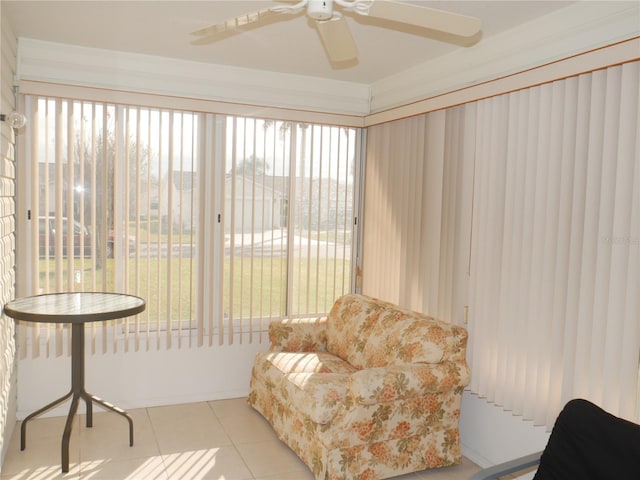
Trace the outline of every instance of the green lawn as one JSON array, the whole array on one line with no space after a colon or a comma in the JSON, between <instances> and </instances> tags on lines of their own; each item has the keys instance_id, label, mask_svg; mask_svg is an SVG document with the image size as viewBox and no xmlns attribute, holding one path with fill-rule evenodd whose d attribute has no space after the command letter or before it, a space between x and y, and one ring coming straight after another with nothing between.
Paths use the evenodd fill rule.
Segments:
<instances>
[{"instance_id":1,"label":"green lawn","mask_svg":"<svg viewBox=\"0 0 640 480\"><path fill-rule=\"evenodd\" d=\"M119 261L122 288L116 288L116 259L107 259L104 269L94 265L93 260L76 258L73 262L71 280L67 278L69 263L65 258L60 272L63 286L56 288L55 260L40 260L40 288L49 292L69 290L69 280L76 291L118 291L138 295L147 301L147 309L141 318L160 323L167 323L169 311L171 321L187 321L195 319L196 311L194 292L195 288L197 263L188 258L142 258L137 261L133 258ZM285 257L261 257L255 258L235 257L232 264L230 258L226 256L224 267L223 294L225 314L232 314L234 318L262 318L283 316L286 312L286 287L287 265ZM294 261L291 309L293 315L328 311L336 297L349 289L350 266L348 261L321 258ZM332 282L334 276L340 280L339 285Z\"/></svg>"}]
</instances>

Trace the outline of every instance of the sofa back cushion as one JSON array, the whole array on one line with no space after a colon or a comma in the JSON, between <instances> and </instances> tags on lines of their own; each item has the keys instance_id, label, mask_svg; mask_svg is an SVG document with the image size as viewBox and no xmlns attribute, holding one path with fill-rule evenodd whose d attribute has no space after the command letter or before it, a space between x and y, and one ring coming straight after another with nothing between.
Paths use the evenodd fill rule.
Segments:
<instances>
[{"instance_id":1,"label":"sofa back cushion","mask_svg":"<svg viewBox=\"0 0 640 480\"><path fill-rule=\"evenodd\" d=\"M455 338L450 325L419 313L396 309L385 311L371 331L363 352L364 358L364 363L367 368L376 367L382 367L407 363L440 363L448 358Z\"/></svg>"},{"instance_id":2,"label":"sofa back cushion","mask_svg":"<svg viewBox=\"0 0 640 480\"><path fill-rule=\"evenodd\" d=\"M337 299L328 315L326 332L327 340L327 351L341 358L360 370L365 367L364 349L370 334L379 317L389 305L385 303L366 296L355 294L347 294Z\"/></svg>"},{"instance_id":3,"label":"sofa back cushion","mask_svg":"<svg viewBox=\"0 0 640 480\"><path fill-rule=\"evenodd\" d=\"M343 359L358 369L394 365L405 363L440 363L454 356L464 355L466 332L461 328L435 319L426 315L404 309L386 302L362 295L350 294L342 297L336 301L327 319L327 350Z\"/></svg>"}]
</instances>

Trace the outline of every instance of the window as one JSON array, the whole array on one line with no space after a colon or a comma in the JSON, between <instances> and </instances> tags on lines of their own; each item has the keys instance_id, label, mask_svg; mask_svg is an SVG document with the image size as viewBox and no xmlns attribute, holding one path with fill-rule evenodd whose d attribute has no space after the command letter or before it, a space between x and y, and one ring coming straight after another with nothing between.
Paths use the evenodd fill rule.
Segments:
<instances>
[{"instance_id":1,"label":"window","mask_svg":"<svg viewBox=\"0 0 640 480\"><path fill-rule=\"evenodd\" d=\"M28 96L25 103L32 119L29 156L31 190L26 221L29 233L26 261L31 293L81 290L126 292L144 297L148 308L135 318L114 322L116 333L139 348L142 343L171 346L177 337L180 343L228 338L263 332L269 319L326 313L337 296L352 290L357 188L357 160L360 153L358 129L71 100Z\"/></svg>"}]
</instances>

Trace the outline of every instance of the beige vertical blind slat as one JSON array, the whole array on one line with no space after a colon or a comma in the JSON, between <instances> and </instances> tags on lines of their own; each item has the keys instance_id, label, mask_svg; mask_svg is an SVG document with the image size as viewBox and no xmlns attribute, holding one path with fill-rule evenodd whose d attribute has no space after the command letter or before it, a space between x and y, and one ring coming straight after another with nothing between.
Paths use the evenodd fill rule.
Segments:
<instances>
[{"instance_id":1,"label":"beige vertical blind slat","mask_svg":"<svg viewBox=\"0 0 640 480\"><path fill-rule=\"evenodd\" d=\"M233 282L236 270L234 261L235 257L236 241L235 231L237 221L242 226L244 214L244 202L242 197L243 185L238 186L237 177L238 147L237 143L243 143L243 138L239 137L242 139L237 142L230 142L231 156L231 183L227 186L225 181L225 188L230 196L230 207L228 220L230 224L229 249L229 273L225 280L228 284L228 303L225 307L227 316L229 322L235 315L235 306L234 302L235 294L235 288ZM232 328L228 328L228 341L233 343L233 335ZM232 132L237 132L238 119L233 119ZM240 212L238 216L237 212L238 203L235 199L239 199L240 207ZM239 248L242 248L242 237L239 238ZM225 203L227 200L227 192L225 192ZM240 272L240 279L242 283L242 272ZM241 289L239 293L241 296Z\"/></svg>"},{"instance_id":2,"label":"beige vertical blind slat","mask_svg":"<svg viewBox=\"0 0 640 480\"><path fill-rule=\"evenodd\" d=\"M149 127L152 137L150 142L151 148L157 152L158 164L166 153L164 148L163 137L166 119L162 112L157 110L151 110L150 122L155 117L157 124L157 130ZM154 178L155 185L150 185L150 192L154 187L157 192L157 198L155 198L156 207L157 212L154 227L160 232L162 232L162 220L161 216L164 212L163 209L166 193L163 176L163 172L160 168L157 173L157 178ZM161 235L154 236L153 246L157 249L158 255L158 260L153 267L150 277L162 278L162 261L160 254L162 247L162 242ZM152 317L154 332L153 338L155 342L155 348L160 349L163 332L162 323L169 318L156 315ZM155 304L155 307L158 312L162 309L163 296L161 291L157 288L150 298L153 298L152 305Z\"/></svg>"},{"instance_id":3,"label":"beige vertical blind slat","mask_svg":"<svg viewBox=\"0 0 640 480\"><path fill-rule=\"evenodd\" d=\"M148 214L141 217L144 229L148 232L152 230L152 209L153 197L152 170L149 165L144 174L144 185L145 185L143 198L144 204L144 211ZM150 150L152 143L152 134L151 121L152 111L144 111L143 120L143 133L144 144L148 146L148 162L151 162ZM151 344L153 319L148 308L143 313L145 319L144 332L144 342L146 350L150 350ZM141 289L142 294L147 301L152 301L151 290L151 282L146 282L146 286ZM143 246L147 251L151 251L153 247L153 237L147 234L146 238L141 239ZM145 262L144 273L144 278L151 278L152 268L151 262Z\"/></svg>"},{"instance_id":4,"label":"beige vertical blind slat","mask_svg":"<svg viewBox=\"0 0 640 480\"><path fill-rule=\"evenodd\" d=\"M122 232L118 231L124 229L124 234L128 236L129 230L128 219L128 215L132 201L131 190L135 186L131 184L131 176L125 173L130 172L135 161L135 153L132 152L131 137L127 134L124 135L123 160L124 165L122 179L124 183L124 187L120 196L123 203L125 212L124 218L119 223L119 229L117 228L115 234L118 235ZM120 324L125 338L123 347L125 352L129 352L131 339L130 336L131 323L129 318L121 320ZM126 255L124 261L124 273L125 283L124 287L126 291L131 291L130 272L131 265L129 259L129 255ZM128 133L134 130L131 125L132 119L132 111L125 111L124 126L124 131ZM118 335L114 334L114 344ZM113 348L117 350L117 343Z\"/></svg>"},{"instance_id":5,"label":"beige vertical blind slat","mask_svg":"<svg viewBox=\"0 0 640 480\"><path fill-rule=\"evenodd\" d=\"M174 237L174 219L173 215L174 197L174 135L168 135L167 153L168 161L168 166L166 187L167 189L166 195L168 204L167 213L167 252L166 269L164 276L168 279L172 279L175 273L173 267ZM172 312L173 304L171 292L172 288L170 281L164 288L163 296L165 296L166 308L166 312ZM172 315L167 315L165 327L165 335L167 347L170 348L172 344ZM175 114L171 113L168 117L168 128L171 133L174 129Z\"/></svg>"},{"instance_id":6,"label":"beige vertical blind slat","mask_svg":"<svg viewBox=\"0 0 640 480\"><path fill-rule=\"evenodd\" d=\"M443 230L443 197L445 153L445 138L446 112L440 111L427 116L425 153L428 159L438 159L434 161L426 162L422 174L424 188L421 197L420 217L414 221L417 227L422 226L420 246L423 250L423 257L428 257L426 268L427 275L426 282L411 300L407 299L418 308L432 312L434 316L440 317L443 307L438 303L440 287L440 274L443 267L441 254L434 257L433 253L438 252L443 253L441 242ZM417 174L415 178L421 178Z\"/></svg>"},{"instance_id":7,"label":"beige vertical blind slat","mask_svg":"<svg viewBox=\"0 0 640 480\"><path fill-rule=\"evenodd\" d=\"M63 106L62 102L56 101L55 140L55 178L54 203L56 211L62 211L64 199L63 181L64 143L63 137L64 133L64 123ZM63 257L57 253L62 251L64 238L59 234L55 236L55 272L54 270L56 288L61 288L64 281ZM63 325L55 325L55 352L57 356L62 354L63 346ZM64 227L62 217L56 216L54 219L56 232L62 232ZM46 212L47 217L50 212Z\"/></svg>"},{"instance_id":8,"label":"beige vertical blind slat","mask_svg":"<svg viewBox=\"0 0 640 480\"><path fill-rule=\"evenodd\" d=\"M114 109L103 108L102 112L102 123L100 127L100 132L99 145L101 145L101 181L96 185L97 189L96 202L99 194L102 198L102 208L96 209L97 215L95 224L99 225L99 231L106 232L109 228L107 215L111 214L108 206L112 196L109 191L110 175L110 163L109 126L110 118L109 113L115 115ZM107 260L107 256L104 247L97 252L98 260L102 266L100 269L100 285L106 286L108 279L108 271L104 266ZM101 330L100 340L102 352L106 352L108 347L108 328L106 323L102 322L99 327Z\"/></svg>"},{"instance_id":9,"label":"beige vertical blind slat","mask_svg":"<svg viewBox=\"0 0 640 480\"><path fill-rule=\"evenodd\" d=\"M90 151L89 155L90 163L90 171L89 188L91 192L98 192L98 187L97 181L98 175L97 155L98 137L98 109L96 104L92 103L90 108L91 114L91 135L88 143ZM98 289L97 280L98 282L97 267L97 262L93 261L91 269L91 287L94 291ZM96 196L92 194L90 206L90 219L98 219ZM91 236L91 251L94 256L97 254L97 239L95 235ZM94 335L96 326L92 326Z\"/></svg>"},{"instance_id":10,"label":"beige vertical blind slat","mask_svg":"<svg viewBox=\"0 0 640 480\"><path fill-rule=\"evenodd\" d=\"M203 160L199 164L198 184L200 195L200 203L211 207L207 208L199 208L198 213L198 232L199 260L197 270L196 294L198 327L198 337L197 344L200 346L204 345L206 332L209 346L213 343L215 329L223 330L222 318L215 306L215 300L220 299L219 290L215 288L215 267L217 258L215 252L216 222L211 218L217 216L218 212L210 206L216 204L214 195L216 190L207 186L216 184L215 163L212 159L216 156L215 150L218 146L216 131L216 119L215 115L208 115L201 117L202 121L199 126L199 133L198 150L201 154ZM206 142L207 137L215 140ZM222 344L222 334L218 338ZM214 323L216 319L218 323Z\"/></svg>"},{"instance_id":11,"label":"beige vertical blind slat","mask_svg":"<svg viewBox=\"0 0 640 480\"><path fill-rule=\"evenodd\" d=\"M143 176L141 167L143 155L142 142L142 116L139 109L135 109L135 127L135 172L134 176L135 188L135 218L141 218L142 210L142 198ZM135 257L135 265L134 270L135 280L132 286L136 292L141 292L141 281L143 269L140 263L140 249L136 248L134 253ZM141 343L140 339L141 333L141 315L135 316L133 334L133 351L139 351L141 347ZM138 221L135 225L134 234L137 245L141 245L141 228L142 222ZM131 331L127 329L127 335Z\"/></svg>"},{"instance_id":12,"label":"beige vertical blind slat","mask_svg":"<svg viewBox=\"0 0 640 480\"><path fill-rule=\"evenodd\" d=\"M127 119L127 113L121 104L114 107L114 133L113 150L114 158L111 175L107 182L109 190L113 192L113 206L112 221L109 226L109 237L113 237L113 257L120 260L114 263L114 290L119 291L129 291L128 286L127 267L128 259L120 249L120 242L115 242L116 238L123 233L124 223L128 220L126 197L128 189L127 176L127 154L125 145L128 132L126 127ZM118 351L119 340L116 333L124 328L123 320L119 319L107 323L103 322L104 331L103 336L107 341L102 351Z\"/></svg>"},{"instance_id":13,"label":"beige vertical blind slat","mask_svg":"<svg viewBox=\"0 0 640 480\"><path fill-rule=\"evenodd\" d=\"M299 167L300 157L304 148L300 147L305 144L304 135L306 135L306 124L299 125L293 124L289 124L289 131L288 144L289 152L285 151L287 168L289 172L288 185L288 227L286 231L287 240L286 245L287 250L296 245L295 230L290 223L295 224L301 204L299 197L302 187L297 180L299 173ZM289 312L294 310L294 282L287 282L284 298L285 304L284 312ZM281 267L281 271L286 270L286 278L295 278L295 261L288 261Z\"/></svg>"}]
</instances>

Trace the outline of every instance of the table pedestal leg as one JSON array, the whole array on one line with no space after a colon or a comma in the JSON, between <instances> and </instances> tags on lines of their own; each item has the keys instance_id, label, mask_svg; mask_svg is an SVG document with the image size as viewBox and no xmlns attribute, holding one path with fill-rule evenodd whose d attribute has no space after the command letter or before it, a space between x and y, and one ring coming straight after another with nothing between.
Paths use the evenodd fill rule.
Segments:
<instances>
[{"instance_id":1,"label":"table pedestal leg","mask_svg":"<svg viewBox=\"0 0 640 480\"><path fill-rule=\"evenodd\" d=\"M27 416L23 421L21 425L21 440L20 449L23 450L26 448L26 426L28 421L37 416L54 407L68 399L73 393L71 390L70 392L56 400L50 403L36 411Z\"/></svg>"},{"instance_id":2,"label":"table pedestal leg","mask_svg":"<svg viewBox=\"0 0 640 480\"><path fill-rule=\"evenodd\" d=\"M86 404L86 427L92 427L93 402L97 403L106 409L114 412L126 418L129 424L129 438L130 446L133 446L133 422L130 416L123 410L99 398L92 395L85 390L84 381L84 323L72 323L72 350L71 354L72 372L72 386L70 392L27 416L21 424L21 450L26 449L26 425L28 421L63 402L73 396L62 438L62 450L61 454L62 472L66 474L69 470L69 445L73 422L80 399L84 400Z\"/></svg>"},{"instance_id":3,"label":"table pedestal leg","mask_svg":"<svg viewBox=\"0 0 640 480\"><path fill-rule=\"evenodd\" d=\"M62 467L62 472L67 473L69 470L69 448L70 436L72 428L73 420L76 413L80 397L74 394L70 407L66 422L62 439L61 459Z\"/></svg>"},{"instance_id":4,"label":"table pedestal leg","mask_svg":"<svg viewBox=\"0 0 640 480\"><path fill-rule=\"evenodd\" d=\"M130 446L133 446L133 422L131 417L123 410L97 397L86 392L84 392L83 396L86 400L88 406L93 402L97 403L104 408L122 416L128 421L129 425L129 438ZM89 416L87 416L87 427L93 426L89 424Z\"/></svg>"}]
</instances>

